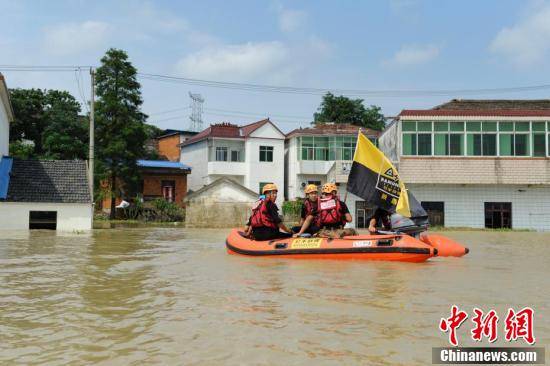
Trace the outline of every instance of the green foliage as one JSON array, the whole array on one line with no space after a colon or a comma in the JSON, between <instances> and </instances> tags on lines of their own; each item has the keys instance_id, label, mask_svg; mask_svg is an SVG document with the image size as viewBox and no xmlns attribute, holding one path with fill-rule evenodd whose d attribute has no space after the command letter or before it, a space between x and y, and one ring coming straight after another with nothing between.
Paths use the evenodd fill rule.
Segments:
<instances>
[{"instance_id":1,"label":"green foliage","mask_svg":"<svg viewBox=\"0 0 550 366\"><path fill-rule=\"evenodd\" d=\"M10 141L15 142L25 139L33 142L34 146L29 157L52 159L83 159L87 158L88 121L86 117L80 116L80 105L72 95L66 91L33 89L10 89L10 96L14 110L15 119L10 128ZM26 148L25 153L30 149Z\"/></svg>"},{"instance_id":2,"label":"green foliage","mask_svg":"<svg viewBox=\"0 0 550 366\"><path fill-rule=\"evenodd\" d=\"M174 203L168 201L162 198L158 198L152 201L152 205L155 211L155 219L158 221L183 221L185 216L185 211L180 207Z\"/></svg>"},{"instance_id":3,"label":"green foliage","mask_svg":"<svg viewBox=\"0 0 550 366\"><path fill-rule=\"evenodd\" d=\"M293 201L287 201L283 202L282 209L283 214L288 215L292 215L296 216L301 214L301 210L303 202L303 200L299 199L299 198Z\"/></svg>"},{"instance_id":4,"label":"green foliage","mask_svg":"<svg viewBox=\"0 0 550 366\"><path fill-rule=\"evenodd\" d=\"M31 144L20 141L13 141L15 142L10 142L9 146L9 150L10 156L19 158L23 159L27 159L33 156L34 150L34 144L31 143Z\"/></svg>"},{"instance_id":5,"label":"green foliage","mask_svg":"<svg viewBox=\"0 0 550 366\"><path fill-rule=\"evenodd\" d=\"M343 96L336 96L329 92L323 96L323 99L316 113L314 113L314 124L320 124L329 122L340 123L347 123L377 130L382 130L385 125L385 120L380 107L372 105L368 108L364 107L362 99L353 99Z\"/></svg>"},{"instance_id":6,"label":"green foliage","mask_svg":"<svg viewBox=\"0 0 550 366\"><path fill-rule=\"evenodd\" d=\"M112 185L113 193L117 196L122 187L125 191L125 195L131 195L136 194L140 178L136 163L138 159L143 158L146 154L144 145L147 138L147 130L145 122L147 116L139 110L143 102L141 96L140 85L137 80L137 70L128 60L128 56L124 51L116 49L109 49L101 60L102 65L97 69L96 78L96 88L98 99L96 103L96 142L97 162L96 169L99 178L108 178ZM124 181L124 187L117 186L117 177ZM114 198L111 204L111 218L114 218Z\"/></svg>"}]
</instances>

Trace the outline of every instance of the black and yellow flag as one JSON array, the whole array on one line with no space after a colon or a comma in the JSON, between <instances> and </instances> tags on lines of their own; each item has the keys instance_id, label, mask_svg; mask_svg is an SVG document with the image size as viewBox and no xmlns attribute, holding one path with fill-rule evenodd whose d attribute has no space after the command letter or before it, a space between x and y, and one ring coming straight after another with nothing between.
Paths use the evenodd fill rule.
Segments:
<instances>
[{"instance_id":1,"label":"black and yellow flag","mask_svg":"<svg viewBox=\"0 0 550 366\"><path fill-rule=\"evenodd\" d=\"M347 191L362 198L368 203L399 214L408 217L412 217L427 216L427 214L411 193L407 191L404 184L399 178L398 172L389 159L365 136L359 132L354 158L347 185Z\"/></svg>"}]
</instances>

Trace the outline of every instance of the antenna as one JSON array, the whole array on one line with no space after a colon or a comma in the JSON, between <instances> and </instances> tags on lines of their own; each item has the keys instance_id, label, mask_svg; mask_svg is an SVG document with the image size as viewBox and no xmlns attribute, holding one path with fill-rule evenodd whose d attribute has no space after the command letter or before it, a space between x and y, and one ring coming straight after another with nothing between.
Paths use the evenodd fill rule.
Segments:
<instances>
[{"instance_id":1,"label":"antenna","mask_svg":"<svg viewBox=\"0 0 550 366\"><path fill-rule=\"evenodd\" d=\"M202 115L203 109L204 98L199 94L189 92L189 96L191 99L191 107L192 109L190 117L190 130L193 131L198 132L202 131L203 127Z\"/></svg>"}]
</instances>

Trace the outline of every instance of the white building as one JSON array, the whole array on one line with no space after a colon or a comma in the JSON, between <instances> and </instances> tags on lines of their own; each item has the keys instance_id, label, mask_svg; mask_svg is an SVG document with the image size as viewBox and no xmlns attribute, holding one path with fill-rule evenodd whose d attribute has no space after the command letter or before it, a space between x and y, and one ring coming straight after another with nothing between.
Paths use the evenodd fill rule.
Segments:
<instances>
[{"instance_id":1,"label":"white building","mask_svg":"<svg viewBox=\"0 0 550 366\"><path fill-rule=\"evenodd\" d=\"M7 156L9 152L9 125L12 120L13 122L13 112L9 97L9 93L3 76L0 72L0 162L3 156Z\"/></svg>"},{"instance_id":2,"label":"white building","mask_svg":"<svg viewBox=\"0 0 550 366\"><path fill-rule=\"evenodd\" d=\"M497 228L502 227L550 230L550 100L454 100L429 110L403 110L395 121L379 137L379 146L395 163L402 179L429 213L431 223L451 227Z\"/></svg>"},{"instance_id":3,"label":"white building","mask_svg":"<svg viewBox=\"0 0 550 366\"><path fill-rule=\"evenodd\" d=\"M280 205L283 201L284 173L284 146L285 136L268 118L245 126L239 126L227 123L215 124L180 144L181 152L180 161L191 166L193 170L188 177L188 189L195 191L223 177L229 178L251 190L260 193L262 186L268 183L274 183L282 190L276 202Z\"/></svg>"},{"instance_id":4,"label":"white building","mask_svg":"<svg viewBox=\"0 0 550 366\"><path fill-rule=\"evenodd\" d=\"M372 208L367 206L364 201L352 194L346 194L346 186L353 159L359 127L347 124L324 124L309 128L302 128L294 130L287 134L285 153L286 169L285 175L286 185L285 199L292 200L304 196L303 190L307 184L321 185L328 182L332 182L338 185L341 199L345 201L353 218L352 225L358 228L363 228L368 226L367 220L371 213ZM372 141L376 141L379 132L369 129L362 130Z\"/></svg>"},{"instance_id":5,"label":"white building","mask_svg":"<svg viewBox=\"0 0 550 366\"><path fill-rule=\"evenodd\" d=\"M89 230L92 226L92 213L91 196L89 190L86 165L85 161L71 160L29 160L12 158L8 156L9 138L9 122L14 118L7 88L3 77L0 73L0 230L35 229L55 229L64 231L81 230Z\"/></svg>"}]
</instances>

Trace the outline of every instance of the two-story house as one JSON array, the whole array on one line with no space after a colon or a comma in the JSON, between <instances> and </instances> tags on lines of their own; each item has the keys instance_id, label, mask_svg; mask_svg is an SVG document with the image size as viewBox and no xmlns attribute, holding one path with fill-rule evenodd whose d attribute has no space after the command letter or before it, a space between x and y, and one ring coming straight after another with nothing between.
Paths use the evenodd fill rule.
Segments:
<instances>
[{"instance_id":1,"label":"two-story house","mask_svg":"<svg viewBox=\"0 0 550 366\"><path fill-rule=\"evenodd\" d=\"M341 124L328 123L317 125L313 127L295 129L286 135L286 169L285 173L286 187L286 199L291 200L304 196L303 190L307 184L321 185L328 182L333 182L338 185L341 199L345 199L353 218L352 225L359 228L364 228L371 213L371 209L359 198L351 194L346 194L346 186L353 159L359 127L348 124ZM375 143L380 132L368 129L362 131Z\"/></svg>"},{"instance_id":2,"label":"two-story house","mask_svg":"<svg viewBox=\"0 0 550 366\"><path fill-rule=\"evenodd\" d=\"M255 192L260 192L263 185L272 182L279 186L281 191L277 203L281 204L283 200L284 178L284 146L285 136L268 118L248 125L240 126L228 123L214 124L180 144L181 152L180 160L190 165L193 169L188 178L188 189L195 191L223 177L228 178Z\"/></svg>"},{"instance_id":3,"label":"two-story house","mask_svg":"<svg viewBox=\"0 0 550 366\"><path fill-rule=\"evenodd\" d=\"M379 137L379 146L397 165L400 176L430 214L432 223L451 227L522 228L542 230L550 230L550 100L453 100L432 109L422 110L403 110L396 119Z\"/></svg>"},{"instance_id":4,"label":"two-story house","mask_svg":"<svg viewBox=\"0 0 550 366\"><path fill-rule=\"evenodd\" d=\"M9 151L9 127L10 123L13 119L13 112L9 97L9 92L3 76L0 72L0 161L2 158L2 156L7 156Z\"/></svg>"}]
</instances>

